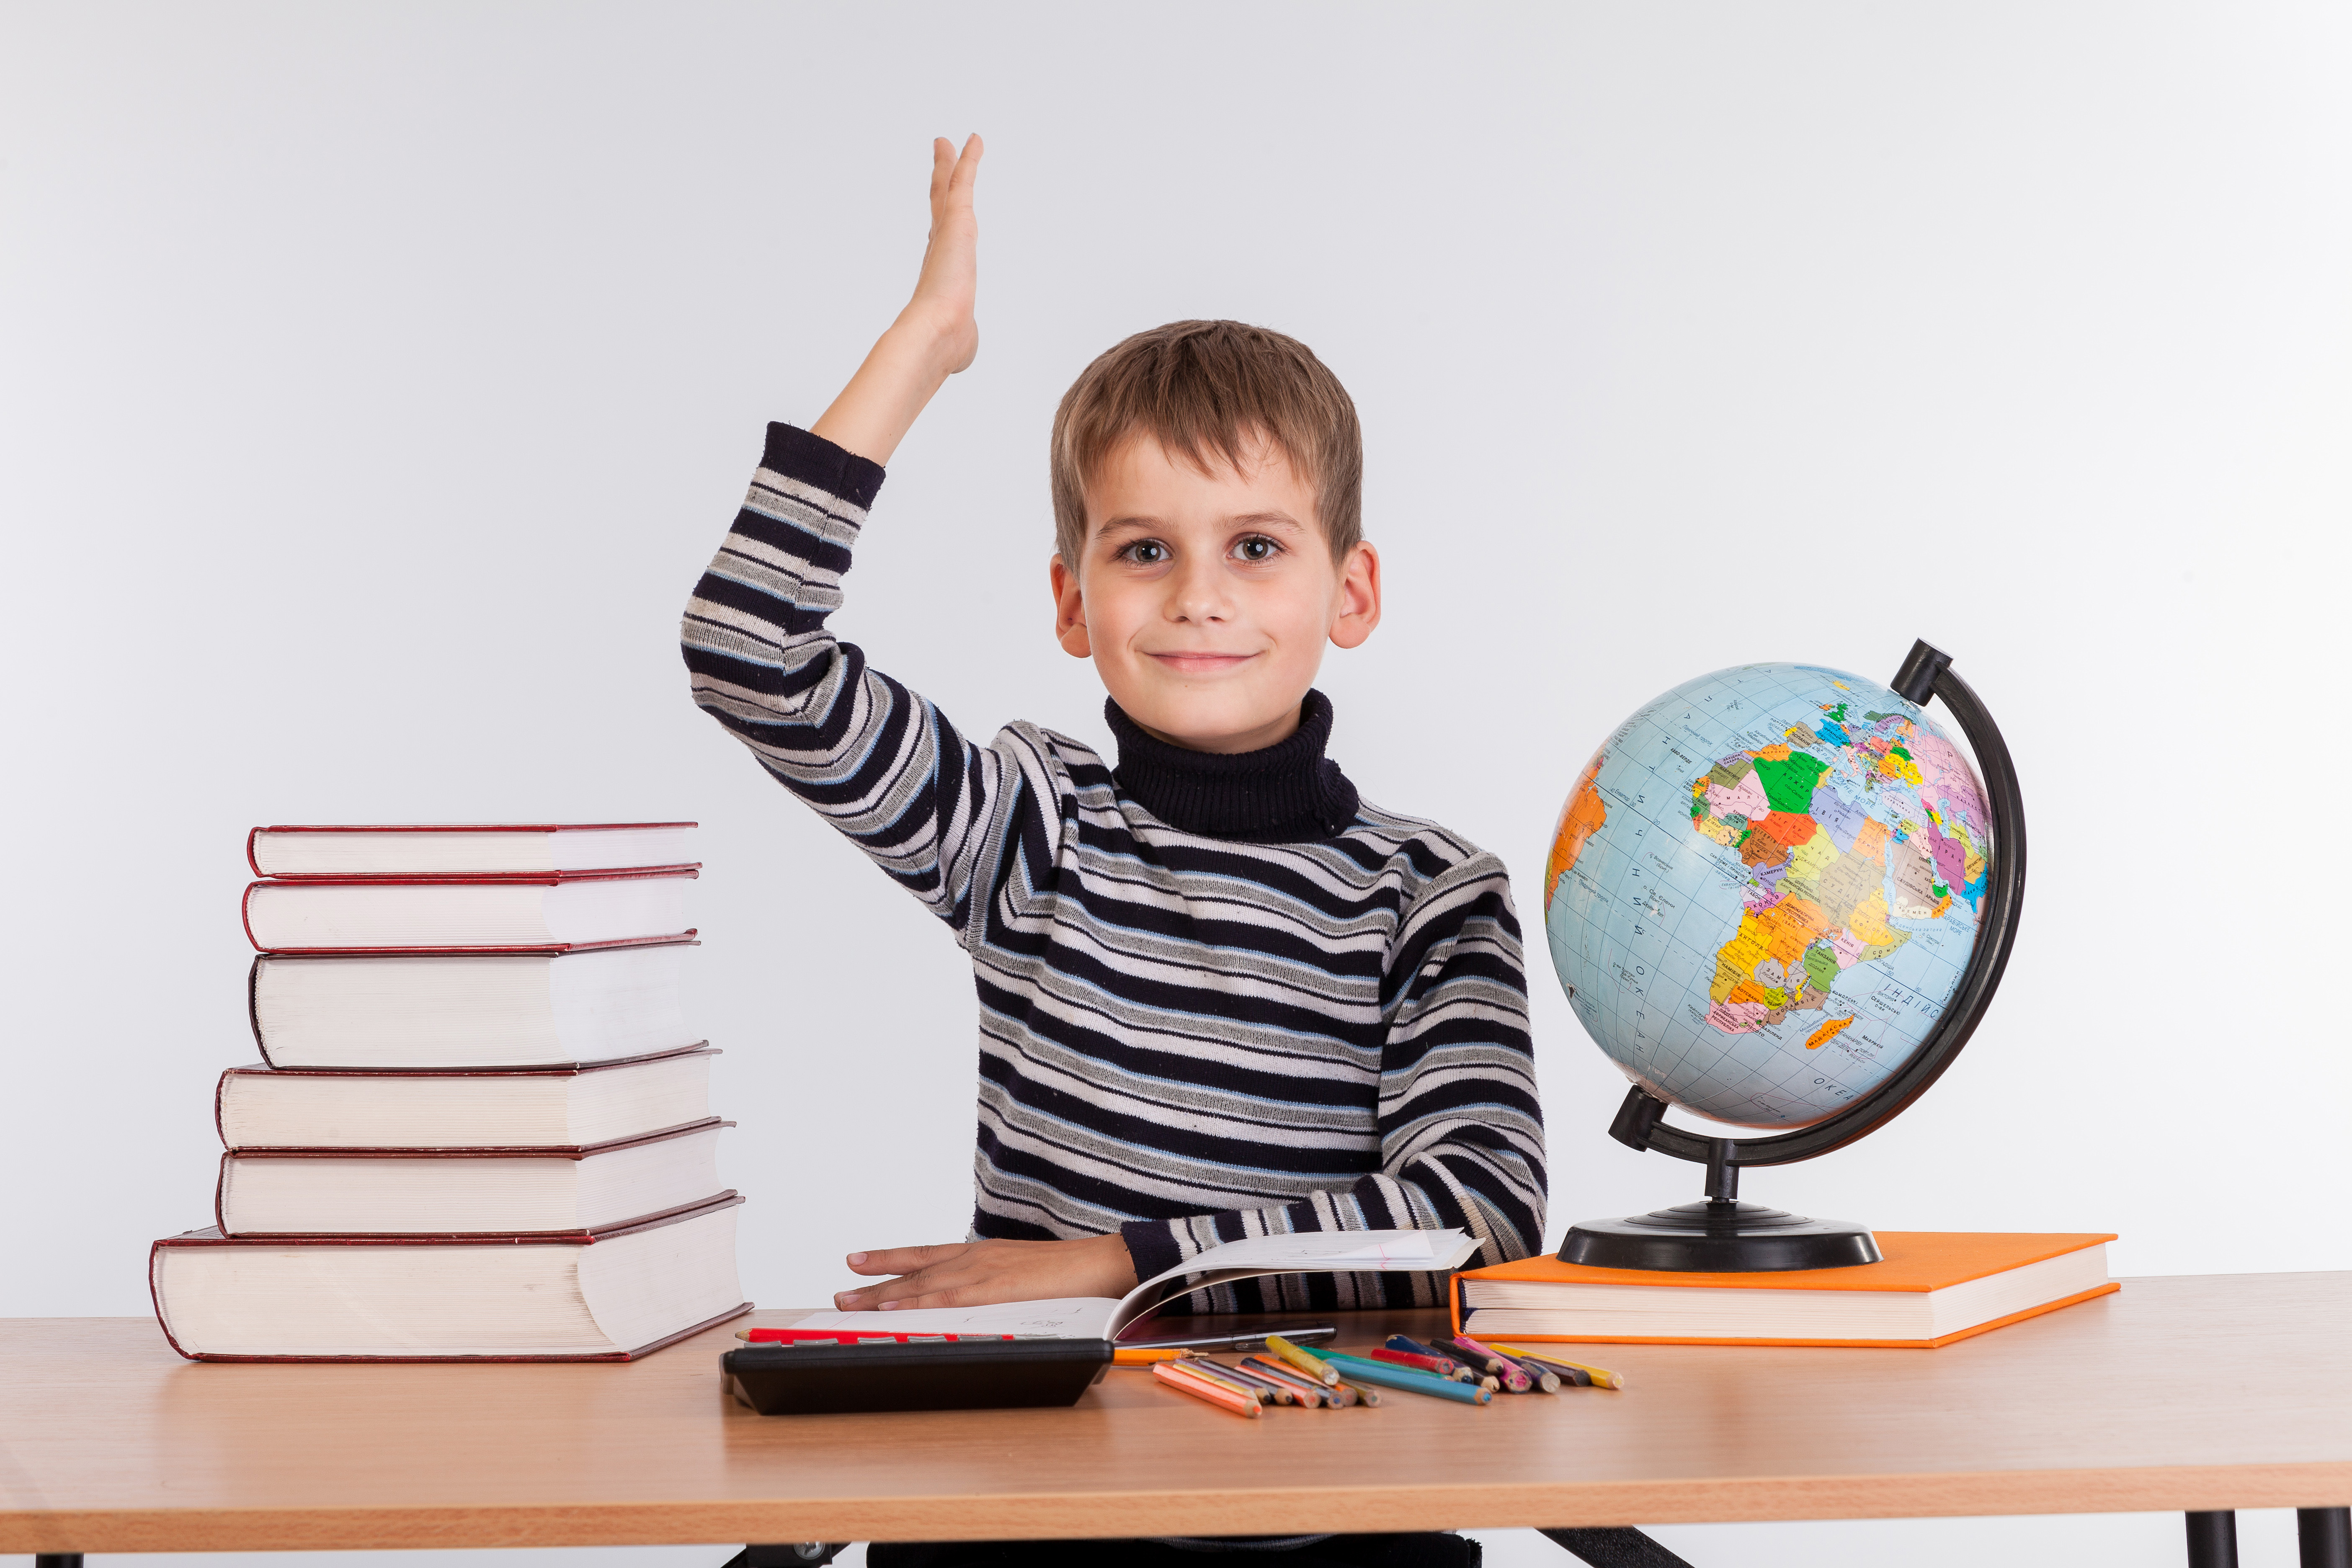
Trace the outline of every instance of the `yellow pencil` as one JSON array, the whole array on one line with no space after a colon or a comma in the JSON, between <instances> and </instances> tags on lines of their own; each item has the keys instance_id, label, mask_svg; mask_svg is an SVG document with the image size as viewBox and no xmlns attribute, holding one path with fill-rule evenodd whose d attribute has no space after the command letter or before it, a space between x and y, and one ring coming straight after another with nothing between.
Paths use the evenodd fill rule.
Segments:
<instances>
[{"instance_id":1,"label":"yellow pencil","mask_svg":"<svg viewBox=\"0 0 2352 1568\"><path fill-rule=\"evenodd\" d=\"M1327 1385L1337 1384L1340 1380L1340 1374L1327 1363L1281 1336L1269 1334L1265 1341L1267 1348L1286 1363L1319 1383Z\"/></svg>"},{"instance_id":2,"label":"yellow pencil","mask_svg":"<svg viewBox=\"0 0 2352 1568\"><path fill-rule=\"evenodd\" d=\"M1622 1375L1599 1367L1571 1361L1549 1352L1497 1343L1493 1347L1509 1355L1527 1357L1538 1362L1546 1362L1581 1372L1588 1375L1595 1386L1621 1390L1626 1388L1626 1381Z\"/></svg>"}]
</instances>

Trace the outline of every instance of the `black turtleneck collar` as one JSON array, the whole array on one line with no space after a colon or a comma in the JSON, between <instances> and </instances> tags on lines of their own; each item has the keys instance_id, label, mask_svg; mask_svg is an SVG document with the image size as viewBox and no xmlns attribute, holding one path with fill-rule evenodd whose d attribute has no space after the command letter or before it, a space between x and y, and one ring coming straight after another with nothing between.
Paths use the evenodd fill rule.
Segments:
<instances>
[{"instance_id":1,"label":"black turtleneck collar","mask_svg":"<svg viewBox=\"0 0 2352 1568\"><path fill-rule=\"evenodd\" d=\"M1179 830L1205 837L1265 842L1324 838L1340 833L1355 816L1360 795L1337 764L1324 756L1333 718L1331 702L1318 690L1309 690L1302 705L1300 726L1293 735L1269 748L1228 755L1191 750L1155 740L1128 717L1114 700L1106 700L1106 718L1118 742L1119 758L1112 775L1120 788L1144 808Z\"/></svg>"}]
</instances>

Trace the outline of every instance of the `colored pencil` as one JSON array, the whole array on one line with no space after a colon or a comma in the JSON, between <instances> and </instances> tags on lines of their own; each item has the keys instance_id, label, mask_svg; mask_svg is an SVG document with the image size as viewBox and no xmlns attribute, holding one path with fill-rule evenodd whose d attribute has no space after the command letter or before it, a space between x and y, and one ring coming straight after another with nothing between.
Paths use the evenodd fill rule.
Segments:
<instances>
[{"instance_id":1,"label":"colored pencil","mask_svg":"<svg viewBox=\"0 0 2352 1568\"><path fill-rule=\"evenodd\" d=\"M1290 1385L1278 1384L1245 1367L1213 1362L1213 1367L1229 1380L1244 1384L1264 1392L1266 1397L1261 1402L1292 1405L1298 1402L1297 1391Z\"/></svg>"},{"instance_id":2,"label":"colored pencil","mask_svg":"<svg viewBox=\"0 0 2352 1568\"><path fill-rule=\"evenodd\" d=\"M1514 1393L1532 1392L1533 1382L1526 1371L1497 1351L1466 1336L1457 1335L1446 1342L1469 1358L1472 1365L1495 1373L1499 1379L1502 1386Z\"/></svg>"},{"instance_id":3,"label":"colored pencil","mask_svg":"<svg viewBox=\"0 0 2352 1568\"><path fill-rule=\"evenodd\" d=\"M1468 1381L1471 1375L1469 1370L1452 1359L1424 1355L1382 1346L1370 1352L1371 1358L1411 1367L1460 1381Z\"/></svg>"},{"instance_id":4,"label":"colored pencil","mask_svg":"<svg viewBox=\"0 0 2352 1568\"><path fill-rule=\"evenodd\" d=\"M1308 1408L1320 1407L1328 1404L1337 1408L1338 1403L1332 1396L1339 1391L1308 1380L1294 1368L1251 1354L1243 1358L1243 1366L1255 1374L1292 1389L1302 1405Z\"/></svg>"},{"instance_id":5,"label":"colored pencil","mask_svg":"<svg viewBox=\"0 0 2352 1568\"><path fill-rule=\"evenodd\" d=\"M1282 1360L1320 1384L1328 1384L1338 1381L1338 1375L1323 1359L1303 1349L1279 1335L1269 1334L1266 1338L1267 1348Z\"/></svg>"},{"instance_id":6,"label":"colored pencil","mask_svg":"<svg viewBox=\"0 0 2352 1568\"><path fill-rule=\"evenodd\" d=\"M1531 1380L1535 1389L1546 1394L1557 1394L1562 1386L1564 1379L1560 1372L1545 1366L1530 1358L1514 1357L1513 1361ZM1575 1374L1570 1373L1568 1378L1572 1379Z\"/></svg>"},{"instance_id":7,"label":"colored pencil","mask_svg":"<svg viewBox=\"0 0 2352 1568\"><path fill-rule=\"evenodd\" d=\"M1273 1394L1257 1384L1234 1375L1231 1370L1220 1363L1193 1352L1176 1363L1179 1369L1223 1384L1235 1392L1247 1394L1263 1404L1272 1402Z\"/></svg>"},{"instance_id":8,"label":"colored pencil","mask_svg":"<svg viewBox=\"0 0 2352 1568\"><path fill-rule=\"evenodd\" d=\"M1594 1386L1622 1390L1628 1385L1622 1375L1599 1367L1569 1360L1549 1352L1514 1345L1496 1347L1509 1353L1583 1373Z\"/></svg>"},{"instance_id":9,"label":"colored pencil","mask_svg":"<svg viewBox=\"0 0 2352 1568\"><path fill-rule=\"evenodd\" d=\"M1330 1359L1344 1381L1355 1378L1358 1373L1367 1367L1379 1368L1381 1372L1415 1377L1482 1394L1479 1404L1485 1402L1484 1396L1497 1392L1500 1385L1496 1378L1465 1373L1454 1378L1444 1378L1426 1372L1349 1352L1332 1352Z\"/></svg>"},{"instance_id":10,"label":"colored pencil","mask_svg":"<svg viewBox=\"0 0 2352 1568\"><path fill-rule=\"evenodd\" d=\"M1170 1348L1151 1348L1118 1347L1114 1350L1113 1365L1125 1367L1146 1366L1160 1362L1181 1359L1186 1353L1183 1350Z\"/></svg>"},{"instance_id":11,"label":"colored pencil","mask_svg":"<svg viewBox=\"0 0 2352 1568\"><path fill-rule=\"evenodd\" d=\"M1334 1352L1332 1359L1341 1377L1349 1382L1477 1405L1488 1405L1494 1394L1487 1389L1443 1378L1419 1370Z\"/></svg>"},{"instance_id":12,"label":"colored pencil","mask_svg":"<svg viewBox=\"0 0 2352 1568\"><path fill-rule=\"evenodd\" d=\"M1342 1381L1327 1391L1333 1407L1349 1407L1360 1403L1367 1407L1378 1406L1381 1402L1378 1392L1368 1384L1360 1386L1351 1384L1343 1377Z\"/></svg>"},{"instance_id":13,"label":"colored pencil","mask_svg":"<svg viewBox=\"0 0 2352 1568\"><path fill-rule=\"evenodd\" d=\"M1424 1356L1442 1362L1448 1362L1458 1366L1464 1364L1457 1354L1452 1353L1441 1345L1417 1341L1402 1334L1393 1334L1385 1341L1385 1348L1402 1352Z\"/></svg>"},{"instance_id":14,"label":"colored pencil","mask_svg":"<svg viewBox=\"0 0 2352 1568\"><path fill-rule=\"evenodd\" d=\"M1155 1363L1150 1369L1153 1378L1171 1388L1248 1418L1258 1418L1261 1413L1261 1403L1255 1396L1241 1394L1222 1384L1213 1382L1185 1371L1180 1363Z\"/></svg>"}]
</instances>

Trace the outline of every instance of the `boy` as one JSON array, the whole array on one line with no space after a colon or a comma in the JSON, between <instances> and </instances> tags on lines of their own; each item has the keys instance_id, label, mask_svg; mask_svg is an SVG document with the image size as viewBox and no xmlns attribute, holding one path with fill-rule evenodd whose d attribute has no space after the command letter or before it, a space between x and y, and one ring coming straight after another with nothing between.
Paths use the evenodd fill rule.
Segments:
<instances>
[{"instance_id":1,"label":"boy","mask_svg":"<svg viewBox=\"0 0 2352 1568\"><path fill-rule=\"evenodd\" d=\"M1324 751L1332 709L1312 685L1325 643L1358 647L1381 619L1380 558L1360 536L1360 444L1353 405L1328 370L1292 339L1229 322L1181 322L1128 340L1094 362L1062 401L1052 437L1056 552L1049 566L1058 641L1101 674L1118 765L1061 734L1017 722L983 748L824 628L887 461L931 395L975 357L977 136L961 152L936 142L930 238L912 300L814 427L772 426L745 507L688 608L682 636L697 702L950 927L971 957L981 1005L979 1142L971 1240L850 1254L849 1268L883 1282L835 1297L841 1309L923 1308L1056 1297L1112 1296L1222 1240L1269 1232L1460 1226L1480 1239L1482 1264L1528 1256L1540 1242L1546 1182L1517 923L1502 864L1443 829L1367 805ZM1443 1280L1428 1275L1287 1276L1212 1291L1218 1310L1438 1304Z\"/></svg>"}]
</instances>

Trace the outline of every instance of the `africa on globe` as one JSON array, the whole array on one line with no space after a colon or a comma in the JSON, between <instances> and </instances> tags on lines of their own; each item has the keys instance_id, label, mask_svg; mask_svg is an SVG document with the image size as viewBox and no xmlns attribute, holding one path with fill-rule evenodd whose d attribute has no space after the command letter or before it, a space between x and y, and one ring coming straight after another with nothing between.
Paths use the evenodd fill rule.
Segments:
<instances>
[{"instance_id":1,"label":"africa on globe","mask_svg":"<svg viewBox=\"0 0 2352 1568\"><path fill-rule=\"evenodd\" d=\"M1630 1079L1652 1095L1717 1121L1757 1128L1806 1128L1867 1095L1921 1048L1968 970L1996 852L1985 793L1965 757L1917 706L1869 679L1811 665L1741 665L1685 682L1643 707L1610 736L1576 782L1555 830L1544 879L1545 928L1554 965L1581 1024Z\"/></svg>"}]
</instances>

